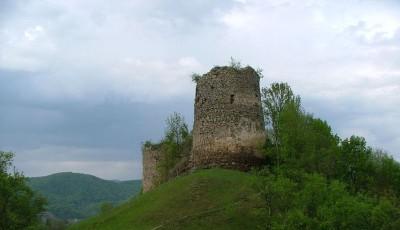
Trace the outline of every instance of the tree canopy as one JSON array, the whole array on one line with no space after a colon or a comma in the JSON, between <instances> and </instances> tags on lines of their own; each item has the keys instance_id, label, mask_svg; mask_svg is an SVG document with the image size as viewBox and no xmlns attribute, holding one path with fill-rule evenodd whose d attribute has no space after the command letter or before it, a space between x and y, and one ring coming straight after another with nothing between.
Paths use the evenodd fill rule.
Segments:
<instances>
[{"instance_id":1,"label":"tree canopy","mask_svg":"<svg viewBox=\"0 0 400 230\"><path fill-rule=\"evenodd\" d=\"M270 88L262 88L264 112L268 130L270 134L264 149L269 162L263 169L256 172L264 176L264 182L260 190L265 198L265 205L269 214L266 219L266 229L400 229L400 164L393 159L390 155L381 150L376 150L368 146L365 138L358 136L353 136L343 139L334 133L327 122L308 113L302 108L300 97L295 95L287 83L273 83Z\"/></svg>"},{"instance_id":2,"label":"tree canopy","mask_svg":"<svg viewBox=\"0 0 400 230\"><path fill-rule=\"evenodd\" d=\"M36 229L39 225L39 219L38 214L44 210L44 206L46 203L45 199L35 193L27 186L25 177L13 167L12 162L14 155L13 153L0 151L0 230Z\"/></svg>"}]
</instances>

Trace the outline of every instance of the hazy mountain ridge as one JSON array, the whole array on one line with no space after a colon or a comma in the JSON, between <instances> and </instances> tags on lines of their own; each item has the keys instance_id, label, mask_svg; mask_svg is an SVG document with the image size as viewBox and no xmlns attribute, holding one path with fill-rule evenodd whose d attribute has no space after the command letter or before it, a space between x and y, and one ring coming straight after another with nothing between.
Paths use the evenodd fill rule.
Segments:
<instances>
[{"instance_id":1,"label":"hazy mountain ridge","mask_svg":"<svg viewBox=\"0 0 400 230\"><path fill-rule=\"evenodd\" d=\"M140 192L141 188L141 181L139 180L120 181L110 180L105 180L92 175L68 172L64 172L42 177L36 177L28 178L28 184L31 188L44 196L48 201L48 211L60 218L65 219L82 219L96 214L99 210L101 204L106 203L118 204L127 200Z\"/></svg>"}]
</instances>

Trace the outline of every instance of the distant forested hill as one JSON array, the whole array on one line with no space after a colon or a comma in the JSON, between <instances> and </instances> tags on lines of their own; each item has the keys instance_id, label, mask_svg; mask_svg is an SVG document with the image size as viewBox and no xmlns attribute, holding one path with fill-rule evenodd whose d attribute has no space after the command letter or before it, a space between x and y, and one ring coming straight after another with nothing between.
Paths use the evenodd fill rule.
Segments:
<instances>
[{"instance_id":1,"label":"distant forested hill","mask_svg":"<svg viewBox=\"0 0 400 230\"><path fill-rule=\"evenodd\" d=\"M48 211L63 219L82 219L96 214L99 210L102 204L107 203L117 204L127 200L140 192L141 186L141 180L119 181L104 180L91 175L67 172L63 172L43 177L34 177L28 179L28 183L31 188L46 197L48 201Z\"/></svg>"}]
</instances>

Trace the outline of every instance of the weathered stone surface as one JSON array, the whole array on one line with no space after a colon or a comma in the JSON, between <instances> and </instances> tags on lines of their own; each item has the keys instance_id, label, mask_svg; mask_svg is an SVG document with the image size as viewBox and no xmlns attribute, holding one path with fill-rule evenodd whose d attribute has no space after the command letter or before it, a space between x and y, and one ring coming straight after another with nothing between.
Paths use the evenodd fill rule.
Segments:
<instances>
[{"instance_id":1,"label":"weathered stone surface","mask_svg":"<svg viewBox=\"0 0 400 230\"><path fill-rule=\"evenodd\" d=\"M215 167L216 166L245 170L262 162L262 157L258 150L265 140L265 130L261 104L260 94L259 77L255 70L250 67L243 68L239 70L231 67L215 67L211 71L204 75L198 80L196 88L195 107L195 115L193 133L193 143L191 159L192 167L199 168Z\"/></svg>"},{"instance_id":2,"label":"weathered stone surface","mask_svg":"<svg viewBox=\"0 0 400 230\"><path fill-rule=\"evenodd\" d=\"M239 70L231 67L215 67L209 73L205 74L198 80L196 88L193 135L193 142L191 155L188 157L183 157L169 173L168 177L171 178L196 168L202 168L219 167L243 170L247 170L262 163L264 159L258 150L263 144L266 137L260 95L259 76L253 68L249 67L243 68ZM155 146L148 146L143 148L143 192L148 191L160 184L162 180L158 167L163 158L163 153L159 147Z\"/></svg>"},{"instance_id":3,"label":"weathered stone surface","mask_svg":"<svg viewBox=\"0 0 400 230\"><path fill-rule=\"evenodd\" d=\"M142 184L143 192L146 192L157 186L161 181L161 176L158 169L158 164L162 159L162 155L163 157L161 150L156 148L150 147L143 147L143 157L142 155L143 163L142 161L143 169L143 177Z\"/></svg>"}]
</instances>

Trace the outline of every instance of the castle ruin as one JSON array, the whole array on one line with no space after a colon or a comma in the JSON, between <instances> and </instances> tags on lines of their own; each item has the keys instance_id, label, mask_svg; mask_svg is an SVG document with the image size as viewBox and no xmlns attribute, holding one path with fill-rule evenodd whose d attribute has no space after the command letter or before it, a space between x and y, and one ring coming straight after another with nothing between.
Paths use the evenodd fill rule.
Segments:
<instances>
[{"instance_id":1,"label":"castle ruin","mask_svg":"<svg viewBox=\"0 0 400 230\"><path fill-rule=\"evenodd\" d=\"M261 162L262 157L257 150L265 142L265 129L260 96L259 76L253 68L247 67L239 69L231 67L214 67L211 71L204 75L198 80L196 88L195 107L194 113L193 142L191 160L192 166L196 168L220 167L247 170Z\"/></svg>"},{"instance_id":2,"label":"castle ruin","mask_svg":"<svg viewBox=\"0 0 400 230\"><path fill-rule=\"evenodd\" d=\"M258 73L251 67L240 68L226 67L215 67L207 73L203 75L197 80L194 110L193 140L191 153L187 163L189 169L217 167L234 169L246 171L255 166L260 165L263 161L262 155L259 151L266 138L264 122L261 103L260 88L259 84L260 78ZM157 164L162 158L162 152L146 146L143 150L143 191L147 191L159 184L160 175L157 169Z\"/></svg>"},{"instance_id":3,"label":"castle ruin","mask_svg":"<svg viewBox=\"0 0 400 230\"><path fill-rule=\"evenodd\" d=\"M143 175L142 186L143 192L149 191L150 190L156 186L161 182L161 177L160 173L158 169L158 165L161 160L163 155L161 149L153 146L144 146L142 152L143 150L143 164L142 162L143 170Z\"/></svg>"}]
</instances>

